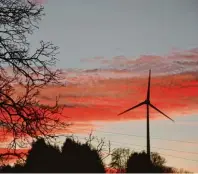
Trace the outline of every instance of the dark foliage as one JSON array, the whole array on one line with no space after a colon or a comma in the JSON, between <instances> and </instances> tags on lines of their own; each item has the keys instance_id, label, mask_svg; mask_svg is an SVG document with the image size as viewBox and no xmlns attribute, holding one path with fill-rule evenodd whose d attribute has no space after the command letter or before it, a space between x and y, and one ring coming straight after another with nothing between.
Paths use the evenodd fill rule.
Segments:
<instances>
[{"instance_id":1,"label":"dark foliage","mask_svg":"<svg viewBox=\"0 0 198 174\"><path fill-rule=\"evenodd\" d=\"M0 172L3 173L12 173L13 172L13 168L9 165L5 166L1 167L1 168Z\"/></svg>"},{"instance_id":2,"label":"dark foliage","mask_svg":"<svg viewBox=\"0 0 198 174\"><path fill-rule=\"evenodd\" d=\"M172 173L174 172L173 168L164 166L166 160L157 153L152 153L151 156L151 161L149 162L147 154L144 151L139 153L136 152L132 153L127 162L127 166L126 171L128 173Z\"/></svg>"},{"instance_id":3,"label":"dark foliage","mask_svg":"<svg viewBox=\"0 0 198 174\"><path fill-rule=\"evenodd\" d=\"M148 157L145 152L139 153L135 153L137 152L133 153L132 153L127 162L127 166L126 171L128 173L145 173L149 171L149 168L150 166L148 162Z\"/></svg>"},{"instance_id":4,"label":"dark foliage","mask_svg":"<svg viewBox=\"0 0 198 174\"><path fill-rule=\"evenodd\" d=\"M110 167L120 171L119 173L124 173L121 171L125 171L127 162L130 156L130 153L131 155L130 149L126 148L116 148L116 150L115 148L111 154L111 160Z\"/></svg>"},{"instance_id":5,"label":"dark foliage","mask_svg":"<svg viewBox=\"0 0 198 174\"><path fill-rule=\"evenodd\" d=\"M1 168L0 173L23 173L24 171L24 166L20 164L16 164L13 166L9 166L11 165L4 166Z\"/></svg>"},{"instance_id":6,"label":"dark foliage","mask_svg":"<svg viewBox=\"0 0 198 174\"><path fill-rule=\"evenodd\" d=\"M45 143L45 142L42 138L35 143L33 144L32 148L29 152L26 162L25 167L25 171L28 172L50 172L56 172L59 167L60 156L60 152L58 148L59 147L54 147Z\"/></svg>"},{"instance_id":7,"label":"dark foliage","mask_svg":"<svg viewBox=\"0 0 198 174\"><path fill-rule=\"evenodd\" d=\"M9 166L6 166L1 169L1 172L6 173L21 173L25 172L30 173L57 173L55 172L62 173L105 173L105 169L101 159L99 155L96 150L90 148L90 146L86 144L81 144L76 142L71 139L66 139L66 140L62 148L62 153L58 148L58 147L47 144L45 142L43 139L39 139L37 142L33 143L32 148L29 152L26 162L24 166L18 164L13 167Z\"/></svg>"},{"instance_id":8,"label":"dark foliage","mask_svg":"<svg viewBox=\"0 0 198 174\"><path fill-rule=\"evenodd\" d=\"M70 139L67 139L64 144L62 148L62 157L61 161L62 165L61 164L62 168L61 172L65 172L65 171L70 172L81 173L79 172L86 173L104 173L105 171L104 166L101 159L99 155L95 149L91 149L89 145L77 143Z\"/></svg>"},{"instance_id":9,"label":"dark foliage","mask_svg":"<svg viewBox=\"0 0 198 174\"><path fill-rule=\"evenodd\" d=\"M62 148L61 152L58 147L48 144L42 139L40 139L32 145L32 149L29 151L26 162L25 164L17 164L13 167L8 165L0 168L0 173L105 173L105 169L104 165L98 151L90 147L88 143L82 144L73 140L74 139L67 138ZM144 151L139 153L135 152L132 153L129 158L126 165L126 169L117 169L112 172L115 173L174 173L191 173L184 170L179 170L175 168L165 166L165 159L157 153L151 153L151 161L149 164L147 155ZM109 174L111 171L106 170Z\"/></svg>"}]
</instances>

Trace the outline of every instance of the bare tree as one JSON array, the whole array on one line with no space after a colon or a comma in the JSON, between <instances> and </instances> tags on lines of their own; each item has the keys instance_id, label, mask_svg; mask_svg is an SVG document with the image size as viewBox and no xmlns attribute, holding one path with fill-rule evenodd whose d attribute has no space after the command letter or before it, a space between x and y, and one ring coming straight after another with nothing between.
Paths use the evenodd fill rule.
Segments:
<instances>
[{"instance_id":1,"label":"bare tree","mask_svg":"<svg viewBox=\"0 0 198 174\"><path fill-rule=\"evenodd\" d=\"M111 145L110 141L106 141L105 138L101 138L93 135L93 131L91 131L88 136L88 137L83 138L76 136L75 137L72 133L72 135L68 135L62 134L57 135L57 137L64 137L69 138L78 143L82 143L82 141L85 145L86 144L92 149L96 150L97 152L100 156L102 161L105 162L103 161L111 155ZM59 143L61 143L60 141Z\"/></svg>"},{"instance_id":2,"label":"bare tree","mask_svg":"<svg viewBox=\"0 0 198 174\"><path fill-rule=\"evenodd\" d=\"M126 168L127 162L131 154L131 153L130 149L126 148L118 148L114 149L111 155L112 158L111 159L110 167L114 168L120 171L120 172L125 170Z\"/></svg>"},{"instance_id":3,"label":"bare tree","mask_svg":"<svg viewBox=\"0 0 198 174\"><path fill-rule=\"evenodd\" d=\"M33 52L30 48L30 43L27 36L33 34L34 29L38 28L38 23L44 15L44 7L29 0L0 0L0 136L1 142L4 138L9 139L8 149L12 149L13 150L0 155L1 159L10 155L18 155L15 149L18 147L23 147L30 143L34 139L41 137L52 137L54 132L58 129L64 128L67 124L60 121L61 112L63 107L58 106L58 99L55 99L54 106L45 105L44 103L40 103L38 99L39 91L49 84L56 84L61 85L60 81L61 77L61 71L53 69L57 61L56 56L58 52L58 47L49 42L40 41L40 47ZM16 91L20 89L20 93Z\"/></svg>"},{"instance_id":4,"label":"bare tree","mask_svg":"<svg viewBox=\"0 0 198 174\"><path fill-rule=\"evenodd\" d=\"M97 151L101 158L104 163L104 160L110 156L111 154L111 145L110 141L106 142L104 138L100 138L96 136L93 136L93 131L91 131L88 137L89 138L85 138L85 142L88 146L89 144L89 147L93 148Z\"/></svg>"}]
</instances>

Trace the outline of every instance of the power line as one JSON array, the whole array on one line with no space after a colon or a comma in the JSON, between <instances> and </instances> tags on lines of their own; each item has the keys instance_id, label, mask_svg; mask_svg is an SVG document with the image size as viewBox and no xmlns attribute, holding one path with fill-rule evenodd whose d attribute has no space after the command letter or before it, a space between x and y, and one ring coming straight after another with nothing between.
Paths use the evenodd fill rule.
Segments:
<instances>
[{"instance_id":1,"label":"power line","mask_svg":"<svg viewBox=\"0 0 198 174\"><path fill-rule=\"evenodd\" d=\"M176 156L168 154L165 154L160 152L161 156L162 155L168 156L181 159L186 160L197 162L198 162L198 160L192 159L181 157ZM113 145L119 145L117 144L123 145L127 144L135 146L146 147L142 145L141 145L126 143L122 143L114 141L110 141L116 144ZM192 153L194 152L179 151L179 152ZM83 139L88 137L78 137L76 138ZM174 151L176 150L170 149L168 149ZM143 149L138 149L141 150ZM127 147L126 145L125 147ZM129 146L128 148L130 148ZM160 147L159 149L161 149ZM166 150L168 150L167 148ZM196 154L198 154L197 152Z\"/></svg>"},{"instance_id":2,"label":"power line","mask_svg":"<svg viewBox=\"0 0 198 174\"><path fill-rule=\"evenodd\" d=\"M131 134L122 133L116 132L103 131L99 130L93 130L96 132L101 132L111 134L129 136L140 138L146 138L146 136L137 135ZM179 142L183 143L196 144L198 145L198 142L189 141L179 140L174 140L161 138L157 137L153 137L152 139L157 139L166 141ZM82 128L78 128L78 129L87 131L91 131L92 130Z\"/></svg>"},{"instance_id":3,"label":"power line","mask_svg":"<svg viewBox=\"0 0 198 174\"><path fill-rule=\"evenodd\" d=\"M196 152L191 152L178 150L166 148L156 147L157 146L151 146L153 147L151 148L164 150L168 151L172 151L176 152L185 153L191 154L198 155L198 153ZM127 143L122 143L115 141L111 140L110 142L112 142L117 143L122 145L126 144L134 146L147 147L145 145L133 144L129 143L125 142Z\"/></svg>"},{"instance_id":4,"label":"power line","mask_svg":"<svg viewBox=\"0 0 198 174\"><path fill-rule=\"evenodd\" d=\"M161 138L153 137L155 138L150 138L152 139L156 139L168 141L179 142L185 143L198 144L198 142L187 141L179 140L173 140ZM97 132L102 132L107 133L116 134L130 136L141 138L145 138L146 136L135 135L133 134L129 134L114 132L109 132L99 131Z\"/></svg>"},{"instance_id":5,"label":"power line","mask_svg":"<svg viewBox=\"0 0 198 174\"><path fill-rule=\"evenodd\" d=\"M197 162L198 162L198 160L197 160L186 158L175 156L169 154L159 153L162 155L169 156L175 158L177 158L190 161ZM103 152L106 154L109 154L105 152Z\"/></svg>"},{"instance_id":6,"label":"power line","mask_svg":"<svg viewBox=\"0 0 198 174\"><path fill-rule=\"evenodd\" d=\"M177 150L173 149L163 148L152 146L152 148L159 149L163 150L172 151L183 153L186 153L198 155L198 153L196 152L190 152ZM126 142L125 144L128 144L129 145L136 146L147 147L143 145L142 145L127 143ZM124 144L124 143L116 142L118 141L110 141L113 142L118 143L122 145L124 145Z\"/></svg>"},{"instance_id":7,"label":"power line","mask_svg":"<svg viewBox=\"0 0 198 174\"><path fill-rule=\"evenodd\" d=\"M180 158L181 159L193 161L198 162L198 160L186 158L176 156L168 154L165 154L160 152L161 155L170 156L176 158ZM146 146L134 144L130 144L128 143L126 144L137 146L146 147ZM124 145L124 143L121 143L113 141L111 142L118 143L121 145ZM179 152L192 153L194 152L179 151L176 151ZM177 150L170 149L168 150L175 151ZM163 150L167 150L169 149L165 149ZM162 148L157 148L160 149ZM198 154L198 153L194 153L197 154Z\"/></svg>"},{"instance_id":8,"label":"power line","mask_svg":"<svg viewBox=\"0 0 198 174\"><path fill-rule=\"evenodd\" d=\"M198 162L198 160L186 158L175 156L174 155L166 154L160 152L161 155L168 156L175 158L177 158L190 161L197 162ZM140 150L142 149L137 149ZM105 152L104 151L104 153L105 153ZM106 152L106 154L107 154L107 153Z\"/></svg>"},{"instance_id":9,"label":"power line","mask_svg":"<svg viewBox=\"0 0 198 174\"><path fill-rule=\"evenodd\" d=\"M159 153L166 156L175 157L173 158L178 158L186 160L198 162L198 160L191 159L187 158L180 157L167 154Z\"/></svg>"}]
</instances>

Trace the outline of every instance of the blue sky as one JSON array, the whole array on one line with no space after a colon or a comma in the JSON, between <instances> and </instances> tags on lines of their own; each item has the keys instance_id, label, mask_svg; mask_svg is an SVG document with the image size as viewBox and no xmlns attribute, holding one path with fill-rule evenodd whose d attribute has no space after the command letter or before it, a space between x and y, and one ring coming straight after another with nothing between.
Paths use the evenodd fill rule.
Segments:
<instances>
[{"instance_id":1,"label":"blue sky","mask_svg":"<svg viewBox=\"0 0 198 174\"><path fill-rule=\"evenodd\" d=\"M141 55L148 54L164 55L169 53L174 49L180 49L184 50L197 47L198 43L198 37L197 32L198 30L197 13L198 4L196 0L165 0L167 1L159 0L103 0L98 1L94 0L60 0L56 1L50 0L46 0L45 7L45 11L46 15L40 23L40 29L31 38L32 43L36 44L38 40L42 39L51 41L60 47L59 59L61 60L58 66L64 68L68 67L79 68L88 66L81 63L81 59L86 58L90 58L98 56L109 58L120 55L129 56L136 58Z\"/></svg>"}]
</instances>

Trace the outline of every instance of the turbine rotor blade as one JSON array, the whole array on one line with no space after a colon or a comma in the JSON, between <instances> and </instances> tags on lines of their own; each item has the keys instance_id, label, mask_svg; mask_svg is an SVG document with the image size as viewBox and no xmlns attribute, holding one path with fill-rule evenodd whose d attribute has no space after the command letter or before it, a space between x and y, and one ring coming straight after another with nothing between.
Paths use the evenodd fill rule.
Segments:
<instances>
[{"instance_id":1,"label":"turbine rotor blade","mask_svg":"<svg viewBox=\"0 0 198 174\"><path fill-rule=\"evenodd\" d=\"M174 120L169 117L164 113L157 108L153 105L150 103L149 105L154 109L169 119L174 122Z\"/></svg>"},{"instance_id":2,"label":"turbine rotor blade","mask_svg":"<svg viewBox=\"0 0 198 174\"><path fill-rule=\"evenodd\" d=\"M151 74L151 70L150 68L149 73L148 83L147 96L147 100L150 100L150 88Z\"/></svg>"},{"instance_id":3,"label":"turbine rotor blade","mask_svg":"<svg viewBox=\"0 0 198 174\"><path fill-rule=\"evenodd\" d=\"M144 102L146 101L142 102L124 111L118 114L119 115L123 114L127 112L140 106L146 103Z\"/></svg>"}]
</instances>

